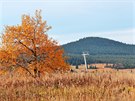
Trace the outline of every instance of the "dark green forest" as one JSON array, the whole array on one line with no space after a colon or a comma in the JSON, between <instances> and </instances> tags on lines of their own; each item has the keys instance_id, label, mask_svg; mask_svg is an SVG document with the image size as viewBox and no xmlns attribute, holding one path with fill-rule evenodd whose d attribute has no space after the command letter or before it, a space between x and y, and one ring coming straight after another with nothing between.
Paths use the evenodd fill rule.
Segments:
<instances>
[{"instance_id":1,"label":"dark green forest","mask_svg":"<svg viewBox=\"0 0 135 101\"><path fill-rule=\"evenodd\" d=\"M83 56L81 54L86 51L91 55L87 56L87 62L88 64L93 63L109 63L118 64L122 64L124 68L135 68L135 45L126 44L121 42L116 41L104 38L94 37L87 37L74 42L69 43L62 46L63 47L65 51L65 55L69 57L68 58L67 62L72 65L77 65L84 64Z\"/></svg>"}]
</instances>

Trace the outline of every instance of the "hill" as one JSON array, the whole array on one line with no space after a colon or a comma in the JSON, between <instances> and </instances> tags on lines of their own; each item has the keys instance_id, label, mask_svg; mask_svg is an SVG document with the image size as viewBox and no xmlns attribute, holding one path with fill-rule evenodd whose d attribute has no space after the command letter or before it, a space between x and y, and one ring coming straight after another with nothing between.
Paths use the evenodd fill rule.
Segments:
<instances>
[{"instance_id":1,"label":"hill","mask_svg":"<svg viewBox=\"0 0 135 101\"><path fill-rule=\"evenodd\" d=\"M86 37L88 38L84 38L77 41L73 42L63 45L63 47L65 51L66 54L82 54L83 51L87 51L90 53L88 54L99 55L104 55L102 54L111 55L135 55L135 45L126 44L121 42L116 41L104 38L94 37Z\"/></svg>"},{"instance_id":2,"label":"hill","mask_svg":"<svg viewBox=\"0 0 135 101\"><path fill-rule=\"evenodd\" d=\"M61 47L63 47L65 51L65 55L69 57L68 58L67 62L72 65L75 65L84 64L84 61L82 56L82 52L86 51L91 55L87 56L87 62L88 64L95 63L109 63L118 64L122 64L124 68L135 68L135 45L126 44L121 42L116 41L104 38L94 37L86 37L88 38L84 38L77 41L65 44Z\"/></svg>"}]
</instances>

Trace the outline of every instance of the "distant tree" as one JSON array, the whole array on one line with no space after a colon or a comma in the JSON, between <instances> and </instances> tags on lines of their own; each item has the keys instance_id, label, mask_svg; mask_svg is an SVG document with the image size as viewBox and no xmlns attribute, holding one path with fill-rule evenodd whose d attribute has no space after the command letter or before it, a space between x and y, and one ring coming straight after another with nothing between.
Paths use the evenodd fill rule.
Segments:
<instances>
[{"instance_id":1,"label":"distant tree","mask_svg":"<svg viewBox=\"0 0 135 101\"><path fill-rule=\"evenodd\" d=\"M89 69L92 69L92 66L90 64Z\"/></svg>"},{"instance_id":2,"label":"distant tree","mask_svg":"<svg viewBox=\"0 0 135 101\"><path fill-rule=\"evenodd\" d=\"M90 65L89 68L92 69L97 69L97 67L95 66Z\"/></svg>"},{"instance_id":3,"label":"distant tree","mask_svg":"<svg viewBox=\"0 0 135 101\"><path fill-rule=\"evenodd\" d=\"M58 43L54 40L48 37L47 32L51 27L47 25L46 21L44 21L42 20L41 11L36 11L35 16L36 17L32 17L28 15L23 15L22 17L22 21L21 25L13 26L6 26L4 32L2 36L2 44L0 47L0 64L5 67L8 68L21 68L26 71L33 77L39 77L41 73L59 71L61 71L69 69L69 67L66 62L65 64L65 59L63 56L63 50Z\"/></svg>"},{"instance_id":4,"label":"distant tree","mask_svg":"<svg viewBox=\"0 0 135 101\"><path fill-rule=\"evenodd\" d=\"M78 63L76 66L76 69L79 69Z\"/></svg>"}]
</instances>

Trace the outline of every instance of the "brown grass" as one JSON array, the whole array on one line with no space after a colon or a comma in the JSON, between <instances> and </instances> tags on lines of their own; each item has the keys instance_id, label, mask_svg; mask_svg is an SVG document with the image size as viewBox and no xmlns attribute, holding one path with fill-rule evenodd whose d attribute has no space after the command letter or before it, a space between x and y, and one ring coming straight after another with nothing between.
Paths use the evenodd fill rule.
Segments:
<instances>
[{"instance_id":1,"label":"brown grass","mask_svg":"<svg viewBox=\"0 0 135 101\"><path fill-rule=\"evenodd\" d=\"M135 72L130 70L118 71L114 70L104 71L96 70L92 70L94 71L85 72L73 73L53 74L47 75L43 77L40 79L36 79L36 80L30 77L28 77L17 75L11 76L7 74L5 75L1 75L0 80L0 101L134 101L135 99Z\"/></svg>"}]
</instances>

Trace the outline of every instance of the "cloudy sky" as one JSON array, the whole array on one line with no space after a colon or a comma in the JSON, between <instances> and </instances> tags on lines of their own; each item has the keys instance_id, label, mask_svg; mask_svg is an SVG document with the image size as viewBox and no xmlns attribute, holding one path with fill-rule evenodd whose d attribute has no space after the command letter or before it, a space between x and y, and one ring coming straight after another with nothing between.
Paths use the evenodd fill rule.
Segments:
<instances>
[{"instance_id":1,"label":"cloudy sky","mask_svg":"<svg viewBox=\"0 0 135 101\"><path fill-rule=\"evenodd\" d=\"M13 25L20 24L21 22L21 18L22 14L27 14L34 15L35 10L41 9L42 11L42 15L44 20L47 20L48 25L51 25L52 27L51 31L48 32L49 36L50 36L57 40L62 44L68 43L68 42L77 40L84 37L89 37L93 36L100 37L108 38L112 39L126 43L135 44L135 0L28 0L0 0L0 32L2 32L5 25Z\"/></svg>"}]
</instances>

